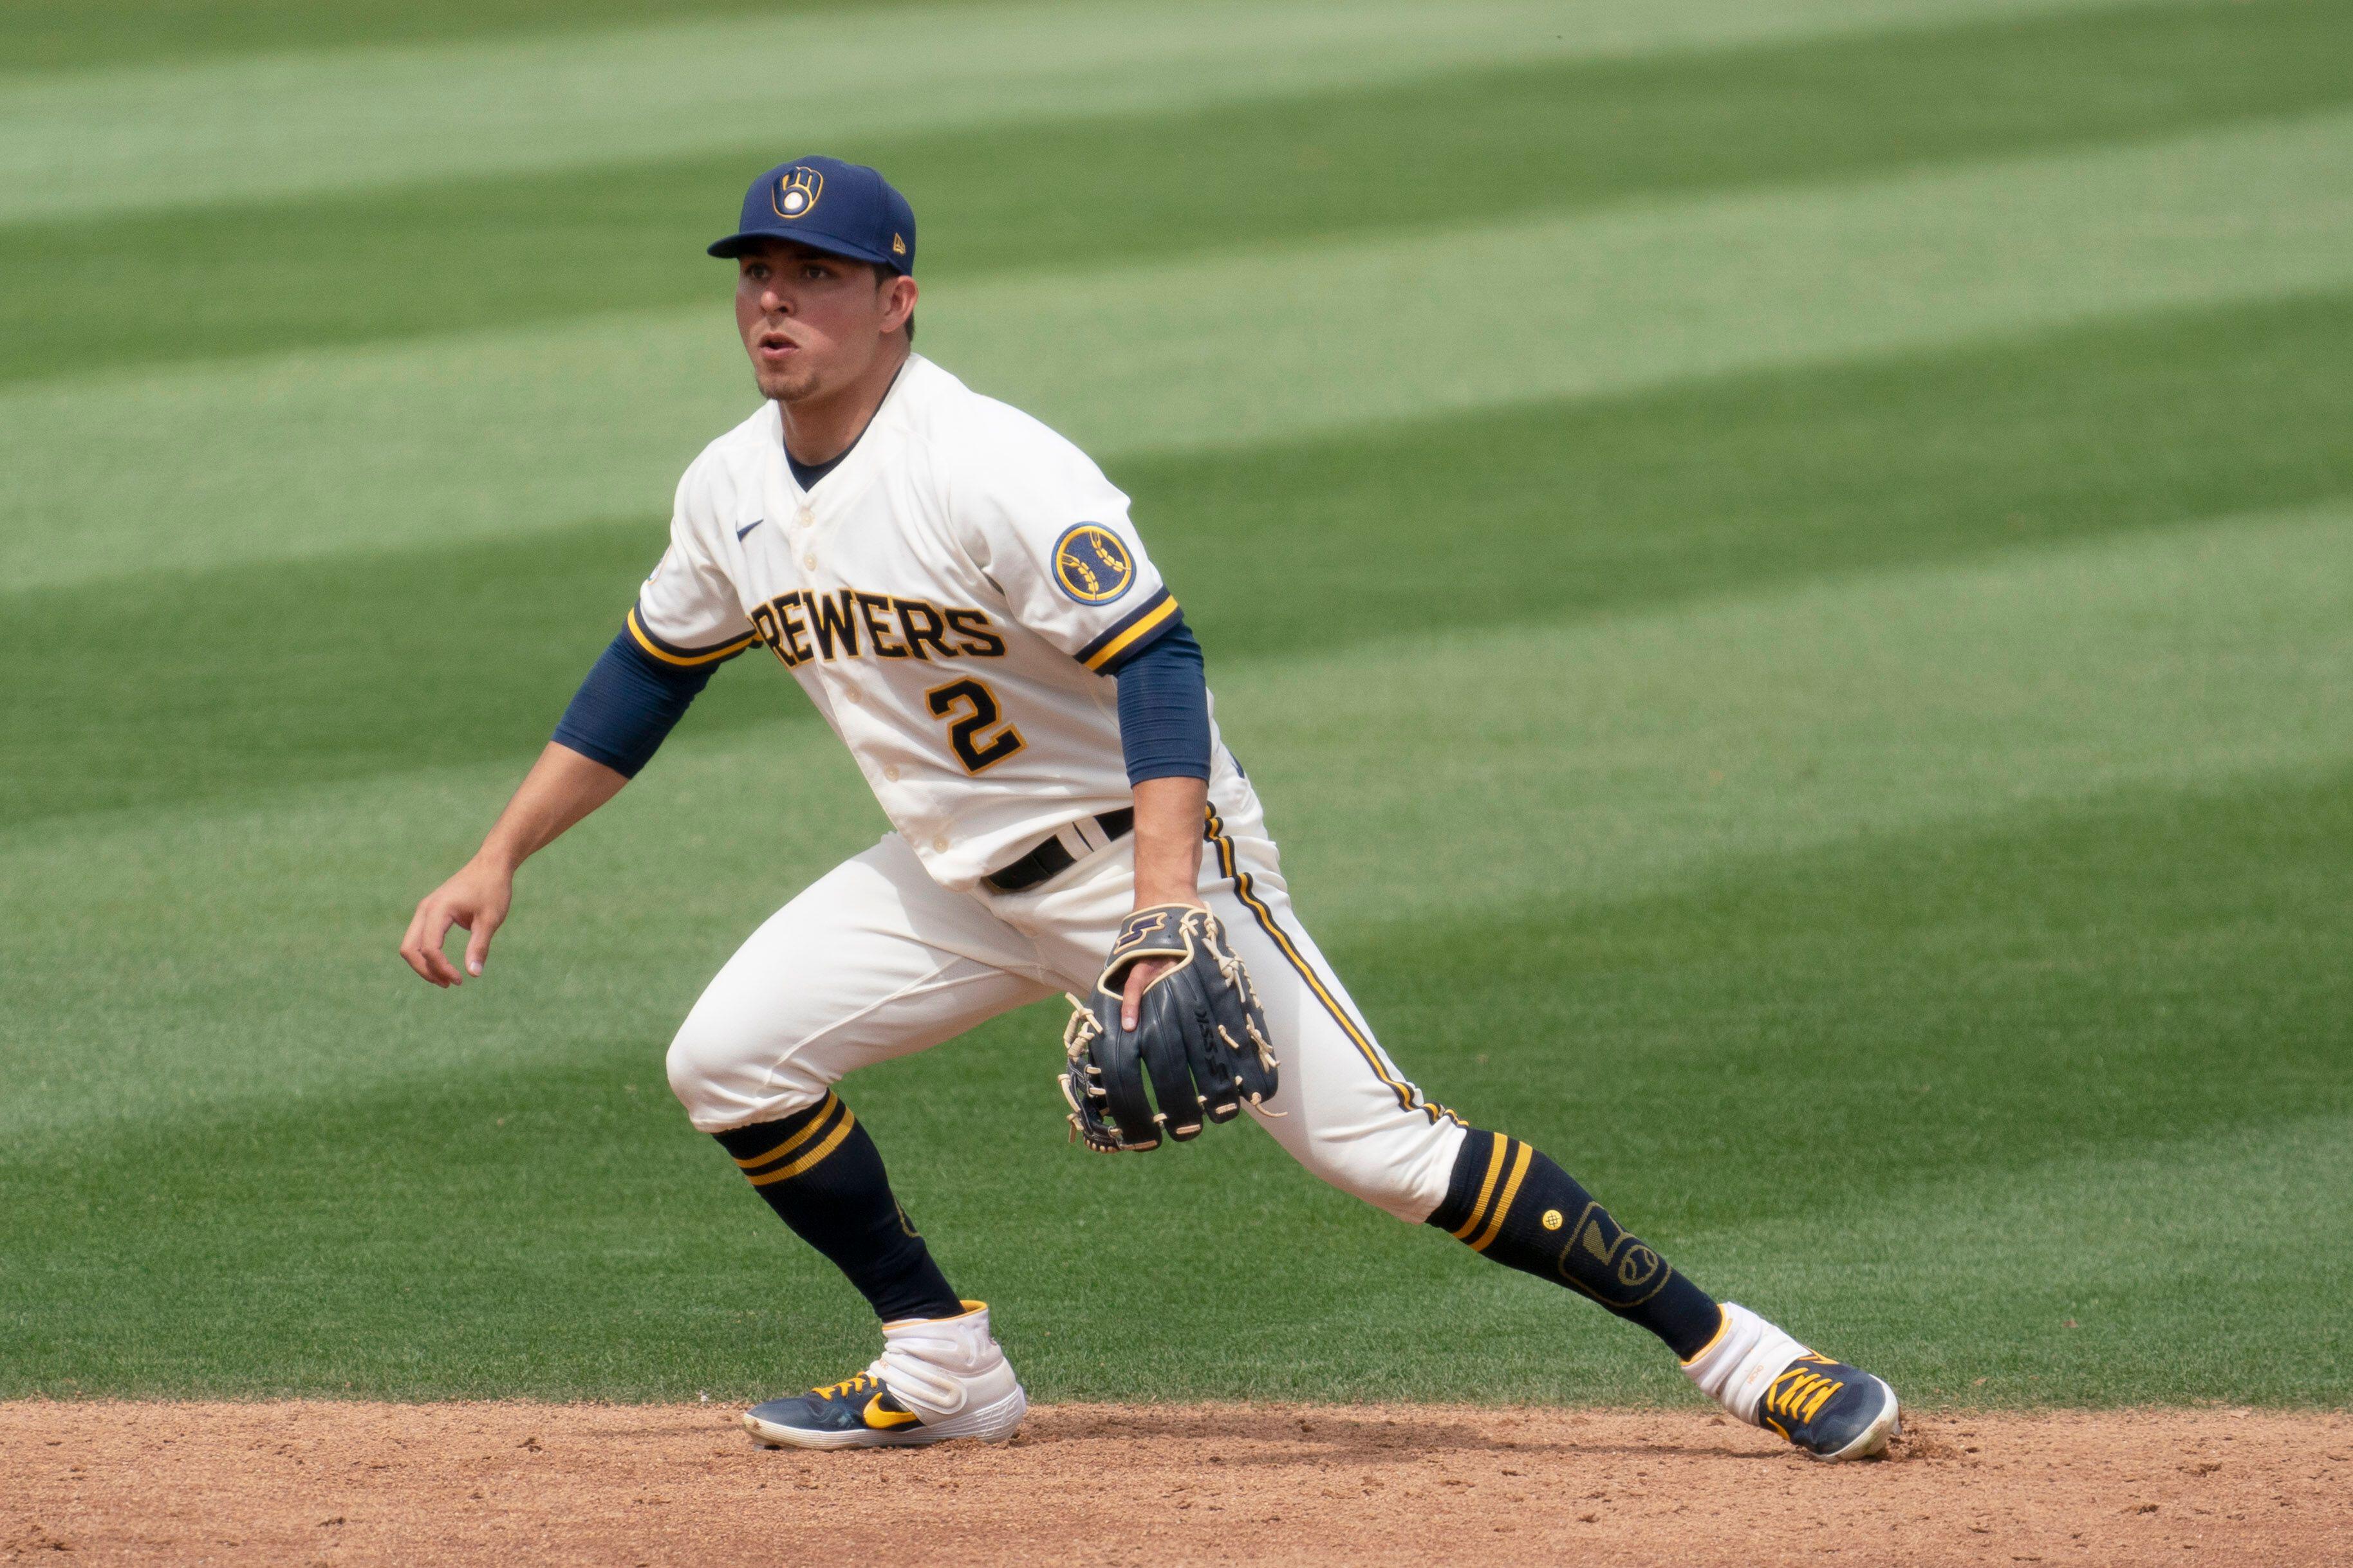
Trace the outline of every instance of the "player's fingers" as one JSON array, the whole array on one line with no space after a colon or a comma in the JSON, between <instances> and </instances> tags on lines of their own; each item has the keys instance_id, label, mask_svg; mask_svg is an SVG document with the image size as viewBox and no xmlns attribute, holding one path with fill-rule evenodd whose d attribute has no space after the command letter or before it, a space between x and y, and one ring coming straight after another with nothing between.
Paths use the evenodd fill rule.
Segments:
<instances>
[{"instance_id":1,"label":"player's fingers","mask_svg":"<svg viewBox=\"0 0 2353 1568\"><path fill-rule=\"evenodd\" d=\"M1125 977L1123 994L1122 1023L1124 1029L1134 1030L1137 1026L1140 1010L1140 1000L1146 984L1145 964L1140 963L1131 966Z\"/></svg>"},{"instance_id":2,"label":"player's fingers","mask_svg":"<svg viewBox=\"0 0 2353 1568\"><path fill-rule=\"evenodd\" d=\"M419 977L438 984L424 960L424 932L430 899L420 902L408 925L399 948L400 956Z\"/></svg>"},{"instance_id":3,"label":"player's fingers","mask_svg":"<svg viewBox=\"0 0 2353 1568\"><path fill-rule=\"evenodd\" d=\"M1128 970L1123 990L1122 1025L1131 1030L1137 1026L1142 995L1155 981L1176 966L1176 961L1169 959L1148 959L1138 962Z\"/></svg>"},{"instance_id":4,"label":"player's fingers","mask_svg":"<svg viewBox=\"0 0 2353 1568\"><path fill-rule=\"evenodd\" d=\"M483 910L469 928L470 936L465 953L465 964L468 973L479 977L482 973L492 934L501 922L501 916L494 911Z\"/></svg>"},{"instance_id":5,"label":"player's fingers","mask_svg":"<svg viewBox=\"0 0 2353 1568\"><path fill-rule=\"evenodd\" d=\"M420 912L419 927L411 953L411 963L427 981L446 987L459 984L461 979L443 951L443 941L455 918L454 911L437 900L430 900Z\"/></svg>"},{"instance_id":6,"label":"player's fingers","mask_svg":"<svg viewBox=\"0 0 2353 1568\"><path fill-rule=\"evenodd\" d=\"M426 950L415 940L404 943L400 951L401 957L418 976L429 983L440 985L447 984L434 971L430 963Z\"/></svg>"},{"instance_id":7,"label":"player's fingers","mask_svg":"<svg viewBox=\"0 0 2353 1568\"><path fill-rule=\"evenodd\" d=\"M421 902L405 930L398 950L404 961L409 963L414 970L417 966L414 955L418 944L419 930L423 915L423 906Z\"/></svg>"}]
</instances>

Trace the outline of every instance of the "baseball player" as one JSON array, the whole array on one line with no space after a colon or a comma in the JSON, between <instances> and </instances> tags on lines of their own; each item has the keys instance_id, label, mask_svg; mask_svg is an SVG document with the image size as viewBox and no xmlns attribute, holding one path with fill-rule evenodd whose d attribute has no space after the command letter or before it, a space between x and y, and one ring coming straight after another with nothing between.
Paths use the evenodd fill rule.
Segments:
<instances>
[{"instance_id":1,"label":"baseball player","mask_svg":"<svg viewBox=\"0 0 2353 1568\"><path fill-rule=\"evenodd\" d=\"M764 401L691 464L677 489L668 546L539 758L470 863L417 905L401 952L419 976L444 987L480 973L521 863L615 795L640 770L719 664L760 645L785 667L853 755L893 830L790 900L717 973L669 1047L668 1079L679 1099L788 1227L839 1268L879 1316L883 1349L864 1372L749 1410L744 1423L764 1443L829 1449L1010 1436L1028 1404L982 1303L958 1296L892 1192L875 1141L836 1087L860 1066L925 1049L1060 989L1079 1004L1065 1037L1071 1121L1098 1149L1145 1149L1245 1111L1312 1173L1407 1222L1433 1225L1487 1258L1563 1285L1660 1338L1706 1395L1821 1459L1875 1455L1897 1427L1897 1399L1882 1379L1818 1353L1749 1309L1715 1300L1634 1236L1546 1154L1428 1100L1389 1058L1296 916L1255 789L1218 735L1200 649L1131 520L1129 500L1069 440L914 353L916 224L909 203L873 169L812 155L767 172L750 186L737 229L708 248L737 264L735 318ZM469 931L460 971L442 947L452 924Z\"/></svg>"}]
</instances>

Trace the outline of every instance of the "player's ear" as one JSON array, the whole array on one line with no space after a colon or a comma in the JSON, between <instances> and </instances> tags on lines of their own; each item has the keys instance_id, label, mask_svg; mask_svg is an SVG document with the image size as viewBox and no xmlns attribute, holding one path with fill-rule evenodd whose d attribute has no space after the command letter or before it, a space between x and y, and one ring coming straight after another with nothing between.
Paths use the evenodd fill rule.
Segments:
<instances>
[{"instance_id":1,"label":"player's ear","mask_svg":"<svg viewBox=\"0 0 2353 1568\"><path fill-rule=\"evenodd\" d=\"M906 327L911 342L913 336L913 318L919 289L913 278L893 273L885 286L885 308L893 330L902 324Z\"/></svg>"}]
</instances>

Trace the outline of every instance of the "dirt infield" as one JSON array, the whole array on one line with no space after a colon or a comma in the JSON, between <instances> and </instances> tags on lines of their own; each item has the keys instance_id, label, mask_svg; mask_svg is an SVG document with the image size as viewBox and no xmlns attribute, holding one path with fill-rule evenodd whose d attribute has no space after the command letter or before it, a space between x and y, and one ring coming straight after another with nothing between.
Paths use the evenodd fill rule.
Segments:
<instances>
[{"instance_id":1,"label":"dirt infield","mask_svg":"<svg viewBox=\"0 0 2353 1568\"><path fill-rule=\"evenodd\" d=\"M2215 1410L1915 1417L1890 1461L1839 1468L1808 1463L1763 1436L1704 1414L1365 1406L1067 1406L1038 1410L1012 1445L823 1456L755 1449L721 1405L28 1403L0 1405L0 1557L51 1563L696 1563L1556 1562L1603 1554L1603 1561L2179 1563L2220 1557L2268 1563L2353 1562L2353 1416Z\"/></svg>"}]
</instances>

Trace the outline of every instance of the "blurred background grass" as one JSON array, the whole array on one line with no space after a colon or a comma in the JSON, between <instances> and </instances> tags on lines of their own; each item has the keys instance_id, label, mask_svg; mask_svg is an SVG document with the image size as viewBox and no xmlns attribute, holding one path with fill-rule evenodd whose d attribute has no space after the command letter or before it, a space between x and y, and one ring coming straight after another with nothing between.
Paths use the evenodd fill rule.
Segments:
<instances>
[{"instance_id":1,"label":"blurred background grass","mask_svg":"<svg viewBox=\"0 0 2353 1568\"><path fill-rule=\"evenodd\" d=\"M922 215L923 348L1084 440L1121 484L1208 649L1223 725L1267 797L1302 908L1398 1059L1435 1096L1546 1146L1692 1272L1936 1402L2342 1401L2353 1201L2353 7L2311 0L1671 0L1636 11L1578 3L1162 5L329 6L13 6L0 16L0 546L11 690L0 718L0 1392L744 1396L837 1374L870 1353L861 1306L786 1237L666 1095L659 1053L702 983L765 912L882 827L852 768L775 667L731 666L636 789L532 868L486 984L429 994L392 955L410 903L469 851L658 551L676 472L749 402L708 240L759 167L818 149L881 163ZM988 1297L1036 1394L1641 1400L1687 1396L1641 1335L1314 1186L1247 1131L1144 1162L1088 1161L1060 1142L1052 1018L1032 1011L849 1086L959 1288Z\"/></svg>"}]
</instances>

